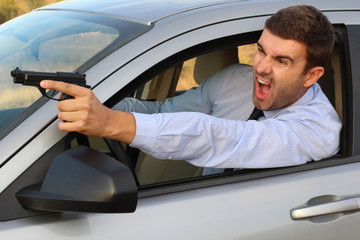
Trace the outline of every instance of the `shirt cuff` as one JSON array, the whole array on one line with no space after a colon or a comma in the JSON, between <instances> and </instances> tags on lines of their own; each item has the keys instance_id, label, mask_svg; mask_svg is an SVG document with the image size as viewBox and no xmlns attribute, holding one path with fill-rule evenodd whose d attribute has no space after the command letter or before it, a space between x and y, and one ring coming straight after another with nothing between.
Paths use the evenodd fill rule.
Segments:
<instances>
[{"instance_id":1,"label":"shirt cuff","mask_svg":"<svg viewBox=\"0 0 360 240\"><path fill-rule=\"evenodd\" d=\"M136 133L135 137L130 145L132 147L137 148L141 148L141 150L147 153L149 153L153 150L157 135L157 126L155 118L156 117L152 114L148 114L136 113L132 112L136 122Z\"/></svg>"}]
</instances>

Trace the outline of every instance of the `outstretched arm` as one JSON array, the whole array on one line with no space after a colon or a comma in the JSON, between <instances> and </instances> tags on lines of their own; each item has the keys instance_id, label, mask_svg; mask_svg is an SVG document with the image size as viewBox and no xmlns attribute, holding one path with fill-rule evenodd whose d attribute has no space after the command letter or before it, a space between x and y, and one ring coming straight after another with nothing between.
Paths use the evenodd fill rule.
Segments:
<instances>
[{"instance_id":1,"label":"outstretched arm","mask_svg":"<svg viewBox=\"0 0 360 240\"><path fill-rule=\"evenodd\" d=\"M195 165L206 167L229 168L257 168L278 167L302 164L308 161L322 159L333 155L338 151L341 122L328 100L318 87L311 90L301 103L296 104L280 112L278 111L271 113L277 115L261 121L238 121L222 119L204 114L187 112L179 113L150 114L128 113L109 109L102 105L90 90L77 86L65 83L45 80L40 85L47 89L54 89L75 97L76 98L58 102L60 124L59 128L64 131L76 131L88 135L110 138L128 143L158 158L164 159L169 158L187 160Z\"/></svg>"}]
</instances>

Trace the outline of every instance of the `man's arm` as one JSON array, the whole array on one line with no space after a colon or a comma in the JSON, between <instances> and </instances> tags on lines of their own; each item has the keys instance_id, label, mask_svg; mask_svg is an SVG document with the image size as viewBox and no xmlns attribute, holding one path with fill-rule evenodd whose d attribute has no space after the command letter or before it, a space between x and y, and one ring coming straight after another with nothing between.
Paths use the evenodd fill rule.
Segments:
<instances>
[{"instance_id":1,"label":"man's arm","mask_svg":"<svg viewBox=\"0 0 360 240\"><path fill-rule=\"evenodd\" d=\"M204 103L203 95L207 95L209 91L211 91L218 88L209 88L205 82L198 87L190 89L183 93L177 96L171 98L167 98L164 102L152 101L146 101L140 100L133 98L126 98L121 101L114 106L113 109L128 112L135 112L149 114L157 113L180 112L200 112L208 114L212 113L211 112L211 99L205 98L209 101Z\"/></svg>"},{"instance_id":2,"label":"man's arm","mask_svg":"<svg viewBox=\"0 0 360 240\"><path fill-rule=\"evenodd\" d=\"M158 158L180 159L187 160L196 166L224 168L261 168L286 166L302 164L313 159L316 160L331 156L338 151L341 123L333 109L323 112L323 108L328 108L328 101L320 107L321 102L317 102L310 111L302 107L288 110L276 119L267 119L263 121L238 121L216 118L205 114L185 112L181 113L149 114L128 113L109 109L102 105L90 90L77 86L61 82L43 81L41 87L50 88L74 96L74 99L65 100L58 103L60 124L59 128L64 131L76 131L84 134L115 139L130 144ZM304 122L304 115L307 116ZM286 113L290 117L285 117Z\"/></svg>"},{"instance_id":3,"label":"man's arm","mask_svg":"<svg viewBox=\"0 0 360 240\"><path fill-rule=\"evenodd\" d=\"M208 108L211 103L203 104L202 94L212 91L205 83L201 84L198 88L189 90L183 94L166 100L164 103L158 102L153 102L141 101L131 98L125 99L114 107L113 110L106 107L102 104L90 90L80 87L60 82L46 80L41 82L41 87L45 89L53 89L61 92L65 94L70 94L75 98L57 103L59 111L58 118L63 121L59 125L60 130L69 132L74 131L89 135L110 138L124 142L131 143L135 135L135 121L131 112L136 112L152 114L152 113L169 112L194 111L202 112L208 114L212 111Z\"/></svg>"},{"instance_id":4,"label":"man's arm","mask_svg":"<svg viewBox=\"0 0 360 240\"><path fill-rule=\"evenodd\" d=\"M159 113L163 104L162 102L154 101L149 101L141 100L131 97L127 97L129 98L125 98L116 104L112 109L120 111L129 112L133 112L144 113L148 114Z\"/></svg>"},{"instance_id":5,"label":"man's arm","mask_svg":"<svg viewBox=\"0 0 360 240\"><path fill-rule=\"evenodd\" d=\"M334 155L339 150L339 136L341 124L336 117L332 119L327 118L317 122L310 118L308 123L304 123L302 119L283 118L275 119L271 118L260 121L238 121L222 119L198 113L184 113L158 114L154 115L134 114L136 121L137 133L130 146L135 147L159 159L185 160L197 166L219 168L258 168L281 167L303 164L312 160L319 160ZM293 115L291 110L287 113Z\"/></svg>"},{"instance_id":6,"label":"man's arm","mask_svg":"<svg viewBox=\"0 0 360 240\"><path fill-rule=\"evenodd\" d=\"M165 102L142 101L134 98L125 98L113 107L113 109L128 112L134 112L150 114L157 113L186 112L198 112L217 116L222 118L231 119L246 119L253 108L252 103L248 103L245 99L251 99L252 89L252 67L244 64L234 64L220 71L207 79L196 88L192 88L180 95L171 98L167 98ZM243 97L238 97L240 93Z\"/></svg>"}]
</instances>

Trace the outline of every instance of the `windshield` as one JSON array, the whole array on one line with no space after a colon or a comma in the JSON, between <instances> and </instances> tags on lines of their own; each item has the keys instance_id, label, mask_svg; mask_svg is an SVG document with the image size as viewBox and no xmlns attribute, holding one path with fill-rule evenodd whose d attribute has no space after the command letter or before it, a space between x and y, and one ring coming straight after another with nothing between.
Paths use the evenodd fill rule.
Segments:
<instances>
[{"instance_id":1,"label":"windshield","mask_svg":"<svg viewBox=\"0 0 360 240\"><path fill-rule=\"evenodd\" d=\"M102 59L121 46L148 30L150 26L116 18L76 12L56 11L33 11L32 12L0 25L0 118L0 140L4 135L4 129L18 116L27 109L42 96L36 87L32 87L14 84L10 72L18 67L22 70L30 71L53 72L61 71L64 72L71 72L75 71L84 72Z\"/></svg>"}]
</instances>

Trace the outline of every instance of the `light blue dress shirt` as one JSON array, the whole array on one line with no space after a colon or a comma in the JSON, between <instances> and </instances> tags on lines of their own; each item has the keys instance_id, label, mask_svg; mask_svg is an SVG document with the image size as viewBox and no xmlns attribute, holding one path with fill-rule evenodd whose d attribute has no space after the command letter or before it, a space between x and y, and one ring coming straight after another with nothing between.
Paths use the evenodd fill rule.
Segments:
<instances>
[{"instance_id":1,"label":"light blue dress shirt","mask_svg":"<svg viewBox=\"0 0 360 240\"><path fill-rule=\"evenodd\" d=\"M202 83L199 87L191 89L180 95L172 98L169 98L164 102L141 101L134 98L126 98L117 104L113 109L130 112L147 113L147 114L173 112L199 112L221 118L235 120L247 120L253 110L254 106L252 102L253 74L251 66L242 64L234 64L215 74ZM224 169L214 168L204 168L203 175L219 173Z\"/></svg>"},{"instance_id":2,"label":"light blue dress shirt","mask_svg":"<svg viewBox=\"0 0 360 240\"><path fill-rule=\"evenodd\" d=\"M190 111L176 100L170 104L166 103L169 112L175 111L178 113L167 113L153 114L133 113L136 120L136 135L131 145L157 158L164 159L185 160L197 166L216 168L257 168L280 167L302 164L312 160L319 160L336 154L339 149L339 139L341 128L341 122L336 112L318 84L314 84L301 99L289 107L272 111L264 111L265 116L258 121L252 120L246 121L252 110L251 96L253 80L249 68L242 65L233 65L206 81L200 89L194 91L201 95L202 102L191 105L191 108L198 105L205 109L204 113L180 111ZM220 92L213 102L208 102L212 94ZM212 84L219 85L214 89L210 88ZM230 115L224 120L225 111ZM216 116L215 109L222 113ZM240 72L243 78L239 77Z\"/></svg>"}]
</instances>

